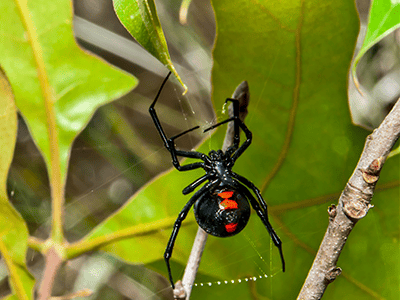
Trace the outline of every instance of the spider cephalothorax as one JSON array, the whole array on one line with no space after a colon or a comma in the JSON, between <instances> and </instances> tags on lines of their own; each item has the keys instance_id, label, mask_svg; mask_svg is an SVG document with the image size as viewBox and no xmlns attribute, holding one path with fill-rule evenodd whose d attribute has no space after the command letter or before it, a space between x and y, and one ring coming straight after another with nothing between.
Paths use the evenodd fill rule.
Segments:
<instances>
[{"instance_id":1,"label":"spider cephalothorax","mask_svg":"<svg viewBox=\"0 0 400 300\"><path fill-rule=\"evenodd\" d=\"M154 107L165 84L171 74L170 72L163 82L154 100L149 109L150 114L161 137L165 146L171 154L173 165L179 171L185 171L203 168L206 174L199 178L183 189L183 194L188 194L192 192L202 184L205 183L200 189L196 191L183 208L175 222L173 230L164 254L172 287L174 288L174 284L169 261L171 257L175 241L182 223L192 206L194 206L194 212L198 225L209 234L219 237L228 237L238 233L247 225L250 215L250 205L257 213L269 233L274 244L279 250L281 258L283 271L285 271L285 262L283 256L281 241L268 221L267 206L258 188L251 181L231 170L239 156L251 145L252 134L247 127L239 118L239 107L238 100L229 98L225 100L233 103L233 117L212 126L203 131L207 131L229 122L234 122L234 133L233 144L225 152L221 150L211 150L208 155L195 151L176 150L174 140L179 137L191 131L199 128L199 125L168 139L159 120ZM202 160L182 166L178 160L178 156ZM246 141L239 145L240 137L240 128L246 134ZM254 192L255 198L250 190Z\"/></svg>"}]
</instances>

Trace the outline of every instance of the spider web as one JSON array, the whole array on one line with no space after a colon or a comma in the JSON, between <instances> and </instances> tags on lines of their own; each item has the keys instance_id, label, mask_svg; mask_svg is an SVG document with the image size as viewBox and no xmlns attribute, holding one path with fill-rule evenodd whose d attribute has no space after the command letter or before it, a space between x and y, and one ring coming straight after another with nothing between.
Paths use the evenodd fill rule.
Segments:
<instances>
[{"instance_id":1,"label":"spider web","mask_svg":"<svg viewBox=\"0 0 400 300\"><path fill-rule=\"evenodd\" d=\"M152 128L151 121L147 114L148 99L143 100L143 109L132 109L129 98L121 100L100 109L73 146L66 189L65 228L68 240L72 242L82 237L108 216L120 208L131 195L142 185L160 171L171 168L170 157L160 142L156 132L154 138L139 132L137 128ZM48 236L51 223L51 206L47 175L42 157L29 136L29 132L20 117L20 124L16 154L10 173L8 187L10 199L27 222L31 235L42 237ZM154 286L136 283L146 279L158 277L146 269L139 269L143 275L132 279L121 268L129 268L107 255L97 255L93 257L85 256L65 267L66 272L83 272L69 284L77 289L84 286L97 291L104 285L121 292L122 288L114 282L113 277L118 277L120 281L131 284L141 290L142 295L138 299L149 299L153 297L161 297L169 288L158 288ZM217 296L222 288L265 281L269 282L282 271L271 266L279 255L272 243L266 230L261 246L253 240L252 233L245 230L243 234L247 242L241 246L252 251L250 256L240 257L240 251L230 249L231 264L249 264L247 274L232 274L222 279L196 281L194 290L206 288ZM204 117L207 113L197 112L199 104L191 98L184 99L180 90L173 88L172 100L162 99L164 103L176 102L176 115L182 117L186 129L198 124L204 129L219 121L213 117ZM187 135L177 142L185 149L193 149L202 136ZM133 142L126 137L134 133L138 136L145 154L139 155L128 143ZM168 114L170 107L162 108L168 113L160 115L168 127L176 118ZM37 254L29 253L30 268L40 268ZM202 269L213 269L212 259L202 259ZM151 122L148 126L131 124L129 120L139 120L141 118ZM116 111L127 127L114 122ZM273 296L272 283L268 283L270 287L269 296ZM110 266L101 270L97 266L103 264ZM170 131L182 131L182 128L169 128ZM155 140L155 146L148 142L149 137ZM260 222L257 216L253 214L253 222ZM145 174L144 178L139 178L136 174ZM139 273L136 266L131 273ZM211 242L204 251L214 246ZM129 130L128 125L133 129Z\"/></svg>"}]
</instances>

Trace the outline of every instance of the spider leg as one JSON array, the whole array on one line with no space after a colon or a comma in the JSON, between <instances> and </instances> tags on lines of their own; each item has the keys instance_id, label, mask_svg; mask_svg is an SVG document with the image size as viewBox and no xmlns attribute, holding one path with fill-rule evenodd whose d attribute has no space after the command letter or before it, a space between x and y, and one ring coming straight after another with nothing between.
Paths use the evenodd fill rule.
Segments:
<instances>
[{"instance_id":1,"label":"spider leg","mask_svg":"<svg viewBox=\"0 0 400 300\"><path fill-rule=\"evenodd\" d=\"M234 122L234 138L232 146L227 149L227 151L231 156L231 153L235 152L238 147L239 147L240 139L240 134L239 123L236 121L239 120L239 102L237 99L227 98L225 101L225 105L228 101L232 102L233 108L233 116L236 120Z\"/></svg>"},{"instance_id":2,"label":"spider leg","mask_svg":"<svg viewBox=\"0 0 400 300\"><path fill-rule=\"evenodd\" d=\"M230 118L226 120L216 124L204 130L203 132L206 132L219 126L234 120L234 134L233 145L229 147L227 151L225 151L231 155L231 153L235 152L236 150L239 146L240 141L240 137L239 122L242 122L239 118L239 102L237 99L227 98L225 101L225 105L228 101L232 102L233 108L233 116Z\"/></svg>"},{"instance_id":3,"label":"spider leg","mask_svg":"<svg viewBox=\"0 0 400 300\"><path fill-rule=\"evenodd\" d=\"M166 147L168 148L167 141L168 140L164 131L159 120L154 107L160 95L162 90L171 74L171 72L170 71L162 83L156 96L153 102L150 106L149 108L149 112L158 131Z\"/></svg>"},{"instance_id":4,"label":"spider leg","mask_svg":"<svg viewBox=\"0 0 400 300\"><path fill-rule=\"evenodd\" d=\"M200 159L204 161L211 162L207 155L203 153L195 151L190 151L176 150L174 140L179 137L189 132L199 128L199 126L196 126L183 132L168 139L167 140L168 145L167 149L170 151L172 158L174 167L180 171L184 171L191 170L201 167L204 167L204 163L200 162L198 162L186 165L180 165L179 161L176 156L181 156L183 157Z\"/></svg>"},{"instance_id":5,"label":"spider leg","mask_svg":"<svg viewBox=\"0 0 400 300\"><path fill-rule=\"evenodd\" d=\"M252 139L252 134L245 124L244 123L239 117L239 101L235 99L227 98L225 102L231 101L233 104L233 118L235 119L234 124L235 124L234 128L235 132L234 137L234 143L227 151L228 154L231 155L233 154L232 159L234 163L242 153L248 148L251 143ZM246 140L239 149L240 134L239 127L242 129L246 136Z\"/></svg>"},{"instance_id":6,"label":"spider leg","mask_svg":"<svg viewBox=\"0 0 400 300\"><path fill-rule=\"evenodd\" d=\"M182 193L185 195L190 193L192 192L200 185L211 177L210 175L206 174L193 182L189 185L183 189Z\"/></svg>"},{"instance_id":7,"label":"spider leg","mask_svg":"<svg viewBox=\"0 0 400 300\"><path fill-rule=\"evenodd\" d=\"M170 264L170 258L171 258L174 245L176 239L180 228L183 221L186 217L191 208L199 197L210 189L214 187L219 184L219 180L217 179L212 181L211 181L206 184L195 193L186 204L179 214L174 224L173 230L166 248L164 255L164 257L167 267L170 281L173 289L175 288L174 282L172 276Z\"/></svg>"},{"instance_id":8,"label":"spider leg","mask_svg":"<svg viewBox=\"0 0 400 300\"><path fill-rule=\"evenodd\" d=\"M197 162L185 165L181 165L177 157L180 156L189 158L193 158L200 159L204 161L211 162L208 157L204 154L200 152L193 151L189 151L177 150L172 139L168 139L168 143L170 143L170 148L166 147L171 152L172 162L175 168L179 171L186 171L196 169L202 167L203 169L206 165L202 162Z\"/></svg>"},{"instance_id":9,"label":"spider leg","mask_svg":"<svg viewBox=\"0 0 400 300\"><path fill-rule=\"evenodd\" d=\"M245 193L249 200L253 208L266 227L275 246L279 249L282 265L282 271L285 272L285 262L282 249L282 243L278 235L277 235L269 221L268 216L267 205L262 196L258 188L251 182L247 179L242 176L232 172L232 177L233 177L242 182L245 186L244 186L239 182L237 182L240 188L239 189ZM246 186L251 189L256 195L259 202L258 202L246 187Z\"/></svg>"},{"instance_id":10,"label":"spider leg","mask_svg":"<svg viewBox=\"0 0 400 300\"><path fill-rule=\"evenodd\" d=\"M239 157L250 145L252 141L252 134L251 132L243 122L236 116L235 116L228 119L214 125L204 130L204 132L206 132L219 126L229 122L233 121L242 129L246 136L246 141L238 148L239 147L235 144L239 142L239 135L237 136L235 135L234 141L234 145L229 148L228 149L226 153L230 155L233 153L232 157L231 158L233 162L234 163ZM236 100L234 99L227 99L227 101L230 100Z\"/></svg>"},{"instance_id":11,"label":"spider leg","mask_svg":"<svg viewBox=\"0 0 400 300\"><path fill-rule=\"evenodd\" d=\"M234 153L232 157L232 161L234 162L238 159L240 155L242 155L245 150L249 147L252 141L252 133L243 122L239 119L237 119L239 123L240 128L242 129L246 136L246 140Z\"/></svg>"},{"instance_id":12,"label":"spider leg","mask_svg":"<svg viewBox=\"0 0 400 300\"><path fill-rule=\"evenodd\" d=\"M194 127L183 132L171 138L167 137L162 127L156 112L155 107L156 102L157 102L162 90L171 74L170 71L162 83L158 92L152 104L150 105L149 110L150 115L163 141L166 148L171 154L174 167L180 171L193 170L204 166L205 165L201 162L194 163L182 166L179 162L177 156L192 158L202 159L204 162L208 159L206 155L202 153L193 151L186 151L176 150L174 140L179 137L189 132L199 128L199 126Z\"/></svg>"}]
</instances>

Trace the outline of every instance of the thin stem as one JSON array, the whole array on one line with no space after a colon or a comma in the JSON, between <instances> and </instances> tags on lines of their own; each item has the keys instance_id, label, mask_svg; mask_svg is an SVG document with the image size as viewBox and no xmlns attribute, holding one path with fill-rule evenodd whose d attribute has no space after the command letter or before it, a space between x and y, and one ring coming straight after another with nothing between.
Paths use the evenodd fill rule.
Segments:
<instances>
[{"instance_id":1,"label":"thin stem","mask_svg":"<svg viewBox=\"0 0 400 300\"><path fill-rule=\"evenodd\" d=\"M28 247L29 247L38 252L43 253L45 252L46 242L47 241L42 240L32 236L31 236L29 237L28 238Z\"/></svg>"},{"instance_id":2,"label":"thin stem","mask_svg":"<svg viewBox=\"0 0 400 300\"><path fill-rule=\"evenodd\" d=\"M190 298L191 291L194 283L204 249L207 241L208 235L202 228L198 227L198 229L187 264L185 270L184 275L182 279L182 287L184 292L183 296L186 295L186 300ZM180 294L176 295L178 299L179 298L185 298L181 296L182 290L181 288L178 288ZM176 293L177 287L174 291L174 295Z\"/></svg>"},{"instance_id":3,"label":"thin stem","mask_svg":"<svg viewBox=\"0 0 400 300\"><path fill-rule=\"evenodd\" d=\"M345 187L341 195L337 206L333 205L328 209L329 219L329 225L309 273L297 299L300 300L317 299L321 299L327 286L341 273L341 269L336 266L339 256L347 240L350 233L356 224L361 218L365 217L372 205L370 204L381 169L392 148L400 135L400 101L397 101L391 112L386 117L379 127L370 135L368 136L362 153L359 161L353 173Z\"/></svg>"},{"instance_id":4,"label":"thin stem","mask_svg":"<svg viewBox=\"0 0 400 300\"><path fill-rule=\"evenodd\" d=\"M13 289L18 299L24 300L28 300L30 297L26 294L22 280L18 273L18 267L11 256L9 252L9 250L1 239L0 240L0 252L2 256L2 260L3 260L8 270L10 281L12 284Z\"/></svg>"},{"instance_id":5,"label":"thin stem","mask_svg":"<svg viewBox=\"0 0 400 300\"><path fill-rule=\"evenodd\" d=\"M64 184L65 179L62 175L61 170L60 153L58 133L58 128L56 120L54 108L55 98L49 81L46 67L44 62L43 51L40 44L38 34L26 2L27 1L17 0L15 3L20 14L30 43L32 48L33 58L35 63L40 86L42 93L43 101L47 124L47 131L49 144L48 155L45 155L47 165L49 166L49 172L52 201L52 226L51 239L55 242L62 243L64 238L62 225L63 225Z\"/></svg>"},{"instance_id":6,"label":"thin stem","mask_svg":"<svg viewBox=\"0 0 400 300\"><path fill-rule=\"evenodd\" d=\"M22 0L17 0L15 3L27 35L27 39L32 47L33 59L36 66L37 75L41 89L43 105L45 112L47 129L48 149L45 149L45 157L48 168L51 191L52 205L52 222L51 235L50 239L52 244L60 245L64 242L63 225L64 196L65 178L62 174L61 167L58 128L54 107L55 97L48 78L48 70L46 69L45 60L43 56L44 51L42 50L37 30L26 2ZM50 298L53 283L58 269L61 264L62 260L54 246L45 253L45 272L39 290L39 300L46 300ZM55 263L56 257L58 257L57 263Z\"/></svg>"},{"instance_id":7,"label":"thin stem","mask_svg":"<svg viewBox=\"0 0 400 300\"><path fill-rule=\"evenodd\" d=\"M137 235L144 235L154 231L170 228L175 221L175 217L169 217L156 222L150 223L141 224L111 233L107 235L102 235L94 238L84 239L81 241L74 243L68 245L66 249L66 258L71 259L76 257L82 254L99 248L108 244L114 243L119 240L124 239L131 238ZM183 226L191 224L190 220L189 222L184 223Z\"/></svg>"},{"instance_id":8,"label":"thin stem","mask_svg":"<svg viewBox=\"0 0 400 300\"><path fill-rule=\"evenodd\" d=\"M88 297L92 295L93 293L94 292L89 289L84 289L79 291L63 296L53 297L52 296L50 300L67 300L76 298L81 297Z\"/></svg>"},{"instance_id":9,"label":"thin stem","mask_svg":"<svg viewBox=\"0 0 400 300\"><path fill-rule=\"evenodd\" d=\"M54 247L52 247L46 252L45 263L45 268L44 273L40 287L38 293L38 300L46 300L50 299L53 285L57 272L63 261L61 257Z\"/></svg>"}]
</instances>

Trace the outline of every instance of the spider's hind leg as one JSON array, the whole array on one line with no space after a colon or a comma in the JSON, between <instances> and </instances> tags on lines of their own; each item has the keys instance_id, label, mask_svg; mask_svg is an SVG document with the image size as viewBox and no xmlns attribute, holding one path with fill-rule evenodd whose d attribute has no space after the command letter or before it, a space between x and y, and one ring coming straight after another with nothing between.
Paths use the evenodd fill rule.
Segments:
<instances>
[{"instance_id":1,"label":"spider's hind leg","mask_svg":"<svg viewBox=\"0 0 400 300\"><path fill-rule=\"evenodd\" d=\"M199 189L191 198L186 204L179 214L174 224L172 232L166 248L164 254L164 259L167 267L169 278L171 284L173 289L175 288L174 281L172 275L170 263L170 258L171 258L175 242L183 221L184 221L191 208L197 200L200 197L206 192L219 184L219 180L214 180L209 182Z\"/></svg>"},{"instance_id":2,"label":"spider's hind leg","mask_svg":"<svg viewBox=\"0 0 400 300\"><path fill-rule=\"evenodd\" d=\"M250 181L244 177L238 174L232 173L234 178L242 183L237 182L240 190L244 192L248 198L253 208L254 209L266 228L275 246L278 248L280 255L282 266L282 271L285 272L285 262L282 247L282 243L279 237L276 233L269 221L267 205L260 192L258 188ZM247 188L251 189L255 194L258 200L257 201Z\"/></svg>"}]
</instances>

